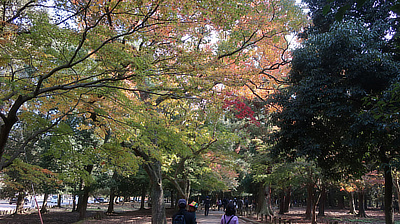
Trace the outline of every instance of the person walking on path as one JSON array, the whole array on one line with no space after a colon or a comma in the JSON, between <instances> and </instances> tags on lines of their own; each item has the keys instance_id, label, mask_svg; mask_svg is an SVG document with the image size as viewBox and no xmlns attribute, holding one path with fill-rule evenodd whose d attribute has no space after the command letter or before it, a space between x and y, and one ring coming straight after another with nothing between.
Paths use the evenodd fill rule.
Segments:
<instances>
[{"instance_id":1,"label":"person walking on path","mask_svg":"<svg viewBox=\"0 0 400 224\"><path fill-rule=\"evenodd\" d=\"M220 224L239 224L239 220L237 216L236 217L235 212L236 214L235 205L231 202L227 205L225 213L221 218Z\"/></svg>"},{"instance_id":2,"label":"person walking on path","mask_svg":"<svg viewBox=\"0 0 400 224\"><path fill-rule=\"evenodd\" d=\"M205 210L205 216L208 216L211 202L210 201L209 196L207 196L204 202Z\"/></svg>"},{"instance_id":3,"label":"person walking on path","mask_svg":"<svg viewBox=\"0 0 400 224\"><path fill-rule=\"evenodd\" d=\"M196 220L196 216L194 212L189 212L186 210L186 206L187 204L185 199L179 199L178 202L179 211L173 215L172 220L172 224L197 224Z\"/></svg>"}]
</instances>

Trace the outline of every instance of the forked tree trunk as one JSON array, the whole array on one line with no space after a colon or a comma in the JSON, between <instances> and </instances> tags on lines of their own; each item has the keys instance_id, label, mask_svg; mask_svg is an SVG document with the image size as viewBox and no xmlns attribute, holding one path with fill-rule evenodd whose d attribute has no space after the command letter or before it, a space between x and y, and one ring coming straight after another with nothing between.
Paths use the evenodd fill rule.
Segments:
<instances>
[{"instance_id":1,"label":"forked tree trunk","mask_svg":"<svg viewBox=\"0 0 400 224\"><path fill-rule=\"evenodd\" d=\"M349 213L352 214L357 214L355 206L355 199L354 194L355 194L354 192L350 192L350 209Z\"/></svg>"}]
</instances>

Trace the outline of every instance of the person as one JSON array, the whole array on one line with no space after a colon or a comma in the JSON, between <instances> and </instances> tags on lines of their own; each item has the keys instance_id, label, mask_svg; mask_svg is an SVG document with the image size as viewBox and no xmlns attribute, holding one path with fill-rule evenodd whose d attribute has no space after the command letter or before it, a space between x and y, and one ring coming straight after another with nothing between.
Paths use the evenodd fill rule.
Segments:
<instances>
[{"instance_id":1,"label":"person","mask_svg":"<svg viewBox=\"0 0 400 224\"><path fill-rule=\"evenodd\" d=\"M196 211L198 207L198 203L194 201L193 201L189 204L189 208L188 210L189 212L194 214L195 218L196 216Z\"/></svg>"},{"instance_id":2,"label":"person","mask_svg":"<svg viewBox=\"0 0 400 224\"><path fill-rule=\"evenodd\" d=\"M235 204L234 206L233 202L230 202L226 207L225 214L221 217L221 221L220 224L239 224L239 221L237 216L235 215L236 211Z\"/></svg>"},{"instance_id":3,"label":"person","mask_svg":"<svg viewBox=\"0 0 400 224\"><path fill-rule=\"evenodd\" d=\"M172 224L197 224L196 219L195 213L187 211L186 208L186 206L187 204L185 199L179 199L178 202L179 211L173 215L172 220Z\"/></svg>"},{"instance_id":4,"label":"person","mask_svg":"<svg viewBox=\"0 0 400 224\"><path fill-rule=\"evenodd\" d=\"M204 202L205 210L205 216L208 216L209 212L210 205L211 203L209 197L210 196L207 196Z\"/></svg>"}]
</instances>

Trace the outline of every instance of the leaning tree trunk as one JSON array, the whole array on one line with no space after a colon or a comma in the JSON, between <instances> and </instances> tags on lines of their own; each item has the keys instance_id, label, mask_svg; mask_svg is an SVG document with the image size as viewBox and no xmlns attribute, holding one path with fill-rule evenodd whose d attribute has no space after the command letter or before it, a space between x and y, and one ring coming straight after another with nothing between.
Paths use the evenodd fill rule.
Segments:
<instances>
[{"instance_id":1,"label":"leaning tree trunk","mask_svg":"<svg viewBox=\"0 0 400 224\"><path fill-rule=\"evenodd\" d=\"M47 199L49 194L47 193L49 192L45 192L43 201L41 210L40 211L43 215L43 213L47 213L48 212L47 205Z\"/></svg>"},{"instance_id":2,"label":"leaning tree trunk","mask_svg":"<svg viewBox=\"0 0 400 224\"><path fill-rule=\"evenodd\" d=\"M25 194L20 192L19 194L18 194L16 207L15 214L22 214L23 212L24 198Z\"/></svg>"}]
</instances>

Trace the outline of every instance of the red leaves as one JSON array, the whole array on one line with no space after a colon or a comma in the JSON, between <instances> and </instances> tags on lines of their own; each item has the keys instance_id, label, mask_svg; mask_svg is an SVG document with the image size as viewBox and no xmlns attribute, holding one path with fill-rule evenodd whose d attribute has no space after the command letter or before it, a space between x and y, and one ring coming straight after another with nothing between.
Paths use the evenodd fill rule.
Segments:
<instances>
[{"instance_id":1,"label":"red leaves","mask_svg":"<svg viewBox=\"0 0 400 224\"><path fill-rule=\"evenodd\" d=\"M250 119L251 123L256 124L254 125L260 126L260 124L254 116L255 113L251 108L238 98L235 99L231 100L232 99L228 99L224 100L225 105L224 103L223 109L227 109L236 112L235 117L239 119L243 119L247 118Z\"/></svg>"}]
</instances>

